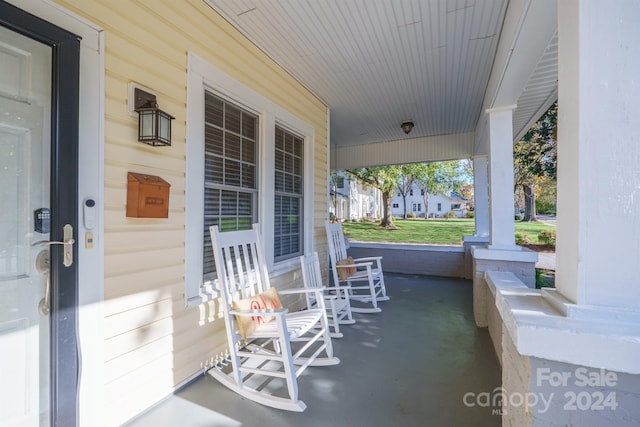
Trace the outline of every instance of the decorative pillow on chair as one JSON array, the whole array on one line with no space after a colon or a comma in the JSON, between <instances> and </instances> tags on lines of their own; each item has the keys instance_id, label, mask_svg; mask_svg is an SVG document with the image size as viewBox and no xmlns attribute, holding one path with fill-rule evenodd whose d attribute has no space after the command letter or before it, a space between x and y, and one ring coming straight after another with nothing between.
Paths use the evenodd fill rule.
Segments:
<instances>
[{"instance_id":1,"label":"decorative pillow on chair","mask_svg":"<svg viewBox=\"0 0 640 427\"><path fill-rule=\"evenodd\" d=\"M350 276L356 273L357 269L354 265L353 267L338 268L338 275L340 280L346 280ZM336 266L346 265L350 265L355 264L354 259L350 256L342 260L336 262Z\"/></svg>"},{"instance_id":2,"label":"decorative pillow on chair","mask_svg":"<svg viewBox=\"0 0 640 427\"><path fill-rule=\"evenodd\" d=\"M253 310L270 309L283 308L282 304L276 289L273 287L254 297L233 301L231 305L233 310ZM275 320L275 316L264 315L244 316L236 315L235 318L240 333L244 339L251 335L259 325Z\"/></svg>"}]
</instances>

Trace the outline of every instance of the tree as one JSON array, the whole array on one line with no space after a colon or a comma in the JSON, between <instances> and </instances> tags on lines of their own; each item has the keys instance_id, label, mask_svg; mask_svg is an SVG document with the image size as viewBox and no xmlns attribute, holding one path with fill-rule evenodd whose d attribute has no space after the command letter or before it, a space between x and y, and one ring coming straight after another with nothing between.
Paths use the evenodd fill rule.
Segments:
<instances>
[{"instance_id":1,"label":"tree","mask_svg":"<svg viewBox=\"0 0 640 427\"><path fill-rule=\"evenodd\" d=\"M382 194L383 204L383 217L380 224L381 227L390 228L395 228L392 215L391 202L393 193L397 186L398 179L401 173L401 166L385 166L383 167L370 167L346 170L347 172L361 181L374 187L380 190Z\"/></svg>"},{"instance_id":2,"label":"tree","mask_svg":"<svg viewBox=\"0 0 640 427\"><path fill-rule=\"evenodd\" d=\"M419 166L419 164L409 164L400 166L400 174L398 178L397 187L398 191L403 199L403 218L406 219L407 217L407 213L406 198L412 189Z\"/></svg>"},{"instance_id":3,"label":"tree","mask_svg":"<svg viewBox=\"0 0 640 427\"><path fill-rule=\"evenodd\" d=\"M535 185L536 177L546 176L555 181L556 177L557 163L557 114L558 106L556 101L547 111L514 146L514 183L516 187L520 186L523 190L525 201L525 211L523 221L536 221L535 194Z\"/></svg>"}]
</instances>

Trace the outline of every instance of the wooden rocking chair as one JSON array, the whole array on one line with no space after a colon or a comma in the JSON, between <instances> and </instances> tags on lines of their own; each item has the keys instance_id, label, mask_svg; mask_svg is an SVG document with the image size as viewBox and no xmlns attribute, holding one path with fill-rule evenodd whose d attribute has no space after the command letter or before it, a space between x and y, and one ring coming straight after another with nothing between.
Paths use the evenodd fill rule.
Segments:
<instances>
[{"instance_id":1,"label":"wooden rocking chair","mask_svg":"<svg viewBox=\"0 0 640 427\"><path fill-rule=\"evenodd\" d=\"M334 338L340 338L344 335L340 332L339 324L354 324L355 322L352 316L349 293L349 288L346 286L327 287L323 285L318 255L315 251L312 256L301 256L300 259L302 268L303 280L306 288L313 289L322 289L328 320L330 325L333 329L331 336ZM307 308L318 307L315 293L306 293Z\"/></svg>"},{"instance_id":2,"label":"wooden rocking chair","mask_svg":"<svg viewBox=\"0 0 640 427\"><path fill-rule=\"evenodd\" d=\"M298 398L297 377L309 366L336 365L340 360L334 356L321 289L298 288L279 292L279 294L312 293L316 295L317 308L291 313L281 305L276 288L271 288L259 238L258 225L254 224L253 229L220 233L217 226L210 227L217 277L222 297L222 310L224 315L229 348L229 354L209 369L208 373L227 387L248 399L264 405L284 410L303 412L307 406ZM275 378L285 379L287 392L282 391L283 386L270 382Z\"/></svg>"},{"instance_id":3,"label":"wooden rocking chair","mask_svg":"<svg viewBox=\"0 0 640 427\"><path fill-rule=\"evenodd\" d=\"M329 253L334 284L338 286L342 283L346 283L350 290L350 299L366 304L371 304L371 307L351 306L351 312L368 313L381 312L377 302L389 300L386 291L381 263L382 257L370 257L354 259L347 256L346 245L341 223L331 223L327 221L325 225L327 236Z\"/></svg>"}]
</instances>

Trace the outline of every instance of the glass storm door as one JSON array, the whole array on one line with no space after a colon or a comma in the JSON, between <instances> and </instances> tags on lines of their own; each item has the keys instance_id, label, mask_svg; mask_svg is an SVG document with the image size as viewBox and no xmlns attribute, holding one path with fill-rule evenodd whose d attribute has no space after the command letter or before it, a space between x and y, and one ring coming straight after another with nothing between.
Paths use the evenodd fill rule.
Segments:
<instances>
[{"instance_id":1,"label":"glass storm door","mask_svg":"<svg viewBox=\"0 0 640 427\"><path fill-rule=\"evenodd\" d=\"M77 425L77 407L78 358L76 332L76 316L77 274L75 240L77 221L77 153L78 73L79 40L74 36L0 0L0 384L0 426L24 426Z\"/></svg>"}]
</instances>

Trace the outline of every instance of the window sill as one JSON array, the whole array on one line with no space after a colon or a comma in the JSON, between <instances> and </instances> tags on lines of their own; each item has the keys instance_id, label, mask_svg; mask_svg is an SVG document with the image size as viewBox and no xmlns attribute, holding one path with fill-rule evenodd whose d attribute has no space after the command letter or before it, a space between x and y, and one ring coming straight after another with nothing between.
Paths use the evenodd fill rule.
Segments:
<instances>
[{"instance_id":1,"label":"window sill","mask_svg":"<svg viewBox=\"0 0 640 427\"><path fill-rule=\"evenodd\" d=\"M300 269L300 263L299 258L297 255L296 257L283 261L276 263L273 267L271 271L269 271L270 277L271 278L275 277Z\"/></svg>"},{"instance_id":2,"label":"window sill","mask_svg":"<svg viewBox=\"0 0 640 427\"><path fill-rule=\"evenodd\" d=\"M186 308L196 307L204 303L211 301L220 297L220 294L218 290L214 288L214 283L210 283L201 285L199 289L199 293L197 296L189 297L186 301Z\"/></svg>"}]
</instances>

